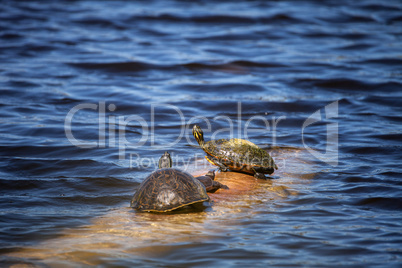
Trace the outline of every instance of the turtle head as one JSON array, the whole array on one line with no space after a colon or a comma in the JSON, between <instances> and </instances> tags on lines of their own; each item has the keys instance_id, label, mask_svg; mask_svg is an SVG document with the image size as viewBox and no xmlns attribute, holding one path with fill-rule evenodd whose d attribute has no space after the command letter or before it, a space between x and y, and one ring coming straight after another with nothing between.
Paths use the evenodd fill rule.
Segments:
<instances>
[{"instance_id":1,"label":"turtle head","mask_svg":"<svg viewBox=\"0 0 402 268\"><path fill-rule=\"evenodd\" d=\"M204 145L204 141L203 132L201 128L197 125L194 125L193 129L192 130L193 135L201 147Z\"/></svg>"},{"instance_id":2,"label":"turtle head","mask_svg":"<svg viewBox=\"0 0 402 268\"><path fill-rule=\"evenodd\" d=\"M159 166L160 170L162 168L171 168L172 166L172 160L170 154L166 151L159 160Z\"/></svg>"},{"instance_id":3,"label":"turtle head","mask_svg":"<svg viewBox=\"0 0 402 268\"><path fill-rule=\"evenodd\" d=\"M204 176L207 176L211 178L213 181L215 178L215 171L213 170L212 170L208 171L208 173Z\"/></svg>"}]
</instances>

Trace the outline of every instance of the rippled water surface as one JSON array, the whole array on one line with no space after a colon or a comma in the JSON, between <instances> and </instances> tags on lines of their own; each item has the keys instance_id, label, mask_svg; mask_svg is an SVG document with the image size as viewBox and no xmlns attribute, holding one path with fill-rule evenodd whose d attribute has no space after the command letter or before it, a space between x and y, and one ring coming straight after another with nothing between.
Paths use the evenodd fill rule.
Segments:
<instances>
[{"instance_id":1,"label":"rippled water surface","mask_svg":"<svg viewBox=\"0 0 402 268\"><path fill-rule=\"evenodd\" d=\"M40 267L113 266L281 266L335 267L340 265L366 267L370 266L397 267L402 266L402 134L402 5L400 1L161 1L134 2L124 1L0 1L0 266L29 265ZM217 180L229 186L229 190L220 190L210 196L213 201L201 211L186 211L164 215L136 212L129 207L131 198L143 179L156 168L155 162L165 150L171 153L176 167L198 176L214 168L203 158L204 154L190 132L194 122L202 126L206 140L230 137L246 138L268 151L280 167L269 179L263 180L237 173L217 173Z\"/></svg>"}]
</instances>

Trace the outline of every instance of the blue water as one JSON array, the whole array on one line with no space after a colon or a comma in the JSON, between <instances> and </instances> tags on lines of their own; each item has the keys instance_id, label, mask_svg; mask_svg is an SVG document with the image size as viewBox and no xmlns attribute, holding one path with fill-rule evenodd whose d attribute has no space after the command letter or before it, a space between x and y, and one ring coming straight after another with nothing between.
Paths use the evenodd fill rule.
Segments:
<instances>
[{"instance_id":1,"label":"blue water","mask_svg":"<svg viewBox=\"0 0 402 268\"><path fill-rule=\"evenodd\" d=\"M1 1L0 16L0 266L31 265L35 267L120 266L239 266L376 267L400 267L402 263L402 123L402 5L400 1L356 1L151 1L143 2L113 1ZM143 179L157 168L155 163L165 150L171 152L176 167L197 175L214 168L203 159L204 154L192 137L191 128L196 122L204 129L206 140L232 137L245 138L266 149L273 157L280 168L265 181L234 173L217 173L217 180L229 185L229 191L220 190L210 197L214 200L204 211L159 215L136 212L129 207L131 198Z\"/></svg>"}]
</instances>

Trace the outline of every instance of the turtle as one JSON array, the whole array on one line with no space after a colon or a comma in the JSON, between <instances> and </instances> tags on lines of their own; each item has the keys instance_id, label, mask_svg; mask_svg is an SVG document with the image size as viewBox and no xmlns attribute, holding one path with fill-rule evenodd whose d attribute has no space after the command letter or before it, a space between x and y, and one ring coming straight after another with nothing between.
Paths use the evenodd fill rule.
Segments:
<instances>
[{"instance_id":1,"label":"turtle","mask_svg":"<svg viewBox=\"0 0 402 268\"><path fill-rule=\"evenodd\" d=\"M180 170L171 168L172 162L169 152L166 152L159 160L159 169L150 174L140 185L132 198L130 205L133 208L139 211L156 212L169 212L186 206L199 204L210 201L206 188L203 183L189 174Z\"/></svg>"},{"instance_id":2,"label":"turtle","mask_svg":"<svg viewBox=\"0 0 402 268\"><path fill-rule=\"evenodd\" d=\"M151 173L141 184L131 200L130 206L138 211L157 212L167 212L181 208L190 205L210 201L210 199L203 184L198 180L189 174L179 170L171 168L163 168Z\"/></svg>"},{"instance_id":3,"label":"turtle","mask_svg":"<svg viewBox=\"0 0 402 268\"><path fill-rule=\"evenodd\" d=\"M230 139L224 139L212 140L205 143L202 130L198 125L194 125L192 131L193 134L200 146L207 154L206 159L212 164L218 166L221 171L224 172L231 170L254 175L254 177L264 179L266 178L264 174L271 174L278 168L273 159L267 152L255 144L247 140L234 138Z\"/></svg>"},{"instance_id":4,"label":"turtle","mask_svg":"<svg viewBox=\"0 0 402 268\"><path fill-rule=\"evenodd\" d=\"M202 182L205 187L207 192L215 193L217 190L221 188L224 189L229 189L229 187L218 182L214 180L215 178L215 171L213 170L211 171L209 171L206 175L202 176L195 177L195 179L200 180L198 181Z\"/></svg>"},{"instance_id":5,"label":"turtle","mask_svg":"<svg viewBox=\"0 0 402 268\"><path fill-rule=\"evenodd\" d=\"M227 186L220 183L214 180L215 178L215 171L211 170L213 171L209 171L206 175L202 176L195 177L195 179L199 180L204 186L205 187L207 192L211 192L212 193L216 192L219 188L225 189L229 189ZM172 160L170 154L166 151L159 160L159 168L171 168L172 166Z\"/></svg>"}]
</instances>

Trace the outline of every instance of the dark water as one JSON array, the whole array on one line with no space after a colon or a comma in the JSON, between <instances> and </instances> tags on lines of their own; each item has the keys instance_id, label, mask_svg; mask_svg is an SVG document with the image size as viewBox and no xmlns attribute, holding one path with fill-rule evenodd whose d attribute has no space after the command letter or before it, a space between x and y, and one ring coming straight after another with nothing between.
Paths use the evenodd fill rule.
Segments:
<instances>
[{"instance_id":1,"label":"dark water","mask_svg":"<svg viewBox=\"0 0 402 268\"><path fill-rule=\"evenodd\" d=\"M30 264L36 266L133 266L137 265L182 266L320 266L365 266L400 267L402 263L402 134L402 3L398 1L364 1L218 1L154 1L148 2L108 1L2 1L0 9L0 255L0 265ZM214 197L216 201L203 212L166 215L138 214L128 207L132 195L146 175L155 169L154 163L165 150L170 151L177 166L194 174L213 168L207 163L189 130L195 122L205 129L206 140L231 136L246 138L268 150L280 168L267 182L249 178L232 187L232 192L217 192ZM231 174L220 174L222 180L234 180Z\"/></svg>"}]
</instances>

